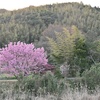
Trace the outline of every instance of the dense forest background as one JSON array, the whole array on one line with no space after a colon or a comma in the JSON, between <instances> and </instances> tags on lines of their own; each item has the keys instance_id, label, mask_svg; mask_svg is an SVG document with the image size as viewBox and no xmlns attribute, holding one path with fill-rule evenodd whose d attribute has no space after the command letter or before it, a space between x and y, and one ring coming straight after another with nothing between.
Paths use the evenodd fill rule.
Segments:
<instances>
[{"instance_id":1,"label":"dense forest background","mask_svg":"<svg viewBox=\"0 0 100 100\"><path fill-rule=\"evenodd\" d=\"M80 74L81 73L86 69L89 69L91 65L96 63L100 62L100 8L94 7L94 8L89 5L85 5L81 2L82 3L77 3L73 2L75 3L65 3L49 5L40 6L38 7L32 6L22 9L12 11L8 11L4 9L1 9L0 12L0 47L4 47L6 45L10 42L22 41L23 42L30 43L34 43L36 47L44 47L48 53L49 62L56 65L60 63L61 64L67 61L67 63L71 65L70 69L74 69L70 71L70 75L72 76L76 76L78 69ZM69 30L70 31L74 29L79 30L77 31L80 33L86 38L75 42L74 54L68 58L64 57L65 54L60 57L59 55L59 58L56 54L52 54L54 56L51 56L50 46L49 45L47 37L55 39L56 37L54 32L63 33L63 28L65 28ZM78 33L74 30L73 34L74 32ZM62 60L62 58L66 58Z\"/></svg>"},{"instance_id":2,"label":"dense forest background","mask_svg":"<svg viewBox=\"0 0 100 100\"><path fill-rule=\"evenodd\" d=\"M31 6L27 8L17 10L13 11L9 11L5 10L4 9L0 10L0 47L4 46L4 44L6 44L10 41L23 41L29 43L33 42L40 41L40 38L43 32L50 28L53 23L54 30L56 26L57 25L61 25L59 26L65 27L74 25L78 27L78 29L85 33L86 37L90 40L88 41L93 41L100 37L100 9L95 7L95 8L90 7L92 6L81 4L83 3L63 3L61 4L57 4L41 6L37 7Z\"/></svg>"}]
</instances>

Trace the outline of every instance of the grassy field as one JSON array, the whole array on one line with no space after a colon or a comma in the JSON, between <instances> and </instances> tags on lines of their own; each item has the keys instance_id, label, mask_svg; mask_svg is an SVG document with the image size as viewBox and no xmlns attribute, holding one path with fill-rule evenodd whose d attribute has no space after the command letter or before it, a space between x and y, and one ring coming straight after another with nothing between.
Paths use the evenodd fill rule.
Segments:
<instances>
[{"instance_id":1,"label":"grassy field","mask_svg":"<svg viewBox=\"0 0 100 100\"><path fill-rule=\"evenodd\" d=\"M6 75L2 75L0 82L0 100L100 100L100 89L98 89L95 91L90 93L90 91L89 91L85 88L83 88L79 90L80 89L75 89L69 88L63 91L61 94L53 93L49 94L51 93L45 93L47 94L43 95L41 93L36 96L34 93L30 93L26 91L26 92L21 90L19 87L16 92L15 89L15 85L17 81L17 80L11 77L9 77ZM72 77L71 80L75 81ZM76 79L79 80L81 79ZM68 80L70 80L69 78Z\"/></svg>"},{"instance_id":2,"label":"grassy field","mask_svg":"<svg viewBox=\"0 0 100 100\"><path fill-rule=\"evenodd\" d=\"M63 93L59 95L57 94L53 94L53 95L48 93L45 95L41 95L41 94L37 96L34 96L34 93L30 93L26 92L28 93L19 90L20 91L15 92L13 87L16 82L16 80L1 80L0 83L0 100L100 100L100 93L99 89L93 93L91 94L88 93L87 89L83 88L83 89L79 91L80 90L74 89L75 90L68 89L64 91L63 92Z\"/></svg>"}]
</instances>

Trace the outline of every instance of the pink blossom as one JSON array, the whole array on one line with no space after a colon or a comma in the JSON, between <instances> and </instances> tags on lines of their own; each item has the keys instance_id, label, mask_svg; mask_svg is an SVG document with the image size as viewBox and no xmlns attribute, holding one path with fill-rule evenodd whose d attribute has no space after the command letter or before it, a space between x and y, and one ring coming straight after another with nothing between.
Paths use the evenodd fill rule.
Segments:
<instances>
[{"instance_id":1,"label":"pink blossom","mask_svg":"<svg viewBox=\"0 0 100 100\"><path fill-rule=\"evenodd\" d=\"M6 46L0 50L0 66L3 70L2 71L6 73L12 74L16 76L20 75L18 74L22 74L24 75L29 74L35 72L39 72L39 69L44 68L42 67L48 63L48 59L46 58L46 54L43 47L41 48L37 48L37 50L31 42L31 44L27 44L19 41L20 42L11 42Z\"/></svg>"}]
</instances>

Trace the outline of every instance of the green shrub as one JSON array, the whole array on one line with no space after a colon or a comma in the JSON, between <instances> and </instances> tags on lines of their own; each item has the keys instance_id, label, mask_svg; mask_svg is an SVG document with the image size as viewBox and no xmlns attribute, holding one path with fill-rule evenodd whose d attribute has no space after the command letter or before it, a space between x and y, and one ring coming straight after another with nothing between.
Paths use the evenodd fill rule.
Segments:
<instances>
[{"instance_id":1,"label":"green shrub","mask_svg":"<svg viewBox=\"0 0 100 100\"><path fill-rule=\"evenodd\" d=\"M91 65L93 66L89 69L91 70L86 70L83 74L84 79L86 83L88 89L97 89L95 88L100 87L100 63L96 63L95 65Z\"/></svg>"},{"instance_id":2,"label":"green shrub","mask_svg":"<svg viewBox=\"0 0 100 100\"><path fill-rule=\"evenodd\" d=\"M65 78L64 77L61 72L59 67L56 67L55 70L54 74L56 78L57 77L59 79Z\"/></svg>"},{"instance_id":3,"label":"green shrub","mask_svg":"<svg viewBox=\"0 0 100 100\"><path fill-rule=\"evenodd\" d=\"M84 83L83 78L79 77L76 77L72 78L67 78L67 82L69 83L69 87L72 89L76 89L76 87L79 91L80 90L84 87Z\"/></svg>"},{"instance_id":4,"label":"green shrub","mask_svg":"<svg viewBox=\"0 0 100 100\"><path fill-rule=\"evenodd\" d=\"M21 91L25 91L33 93L36 95L40 94L55 93L61 94L62 91L67 88L67 87L66 83L64 79L60 79L60 80L51 72L47 71L49 72L45 72L47 73L42 75L37 74L26 77L19 83L17 83L16 88L19 92L18 88L19 89L21 89Z\"/></svg>"}]
</instances>

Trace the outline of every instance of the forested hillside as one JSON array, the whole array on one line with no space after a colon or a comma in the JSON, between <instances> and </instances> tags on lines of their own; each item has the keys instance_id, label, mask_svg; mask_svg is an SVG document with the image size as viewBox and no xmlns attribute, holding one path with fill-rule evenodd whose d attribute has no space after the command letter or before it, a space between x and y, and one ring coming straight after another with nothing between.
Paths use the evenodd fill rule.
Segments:
<instances>
[{"instance_id":1,"label":"forested hillside","mask_svg":"<svg viewBox=\"0 0 100 100\"><path fill-rule=\"evenodd\" d=\"M39 41L42 34L52 23L53 25L53 27L57 25L64 27L69 27L73 25L74 25L85 34L89 41L93 41L100 37L100 8L92 8L92 7L88 5L84 5L83 3L64 3L60 4L57 4L41 6L37 7L31 6L26 8L13 11L1 10L0 11L0 48L11 41L22 41L27 43L36 42L36 43Z\"/></svg>"},{"instance_id":2,"label":"forested hillside","mask_svg":"<svg viewBox=\"0 0 100 100\"><path fill-rule=\"evenodd\" d=\"M6 45L10 42L15 42L19 41L27 43L34 43L36 47L41 47L43 46L47 52L47 54L48 58L51 63L59 66L60 63L60 65L66 62L70 65L70 76L76 76L76 75L79 70L80 76L86 69L90 69L91 65L95 64L100 62L100 8L92 7L88 5L84 5L81 1L81 3L77 3L73 2L75 3L65 3L49 5L39 6L40 7L31 6L26 8L13 11L8 11L4 9L0 9L0 47L4 47L4 45Z\"/></svg>"}]
</instances>

